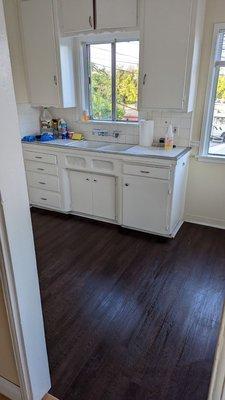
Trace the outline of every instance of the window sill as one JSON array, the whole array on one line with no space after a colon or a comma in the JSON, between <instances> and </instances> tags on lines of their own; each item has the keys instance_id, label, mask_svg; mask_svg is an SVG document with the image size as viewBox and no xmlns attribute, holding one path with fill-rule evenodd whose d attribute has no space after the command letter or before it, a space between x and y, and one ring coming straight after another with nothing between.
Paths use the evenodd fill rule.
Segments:
<instances>
[{"instance_id":1,"label":"window sill","mask_svg":"<svg viewBox=\"0 0 225 400\"><path fill-rule=\"evenodd\" d=\"M99 121L95 120L83 121L80 120L79 123L84 124L102 125L111 125L132 126L136 126L136 128L139 124L139 122L115 121Z\"/></svg>"},{"instance_id":2,"label":"window sill","mask_svg":"<svg viewBox=\"0 0 225 400\"><path fill-rule=\"evenodd\" d=\"M197 155L196 158L198 161L203 162L210 163L225 164L225 156L206 155L202 155L204 154L200 155Z\"/></svg>"}]
</instances>

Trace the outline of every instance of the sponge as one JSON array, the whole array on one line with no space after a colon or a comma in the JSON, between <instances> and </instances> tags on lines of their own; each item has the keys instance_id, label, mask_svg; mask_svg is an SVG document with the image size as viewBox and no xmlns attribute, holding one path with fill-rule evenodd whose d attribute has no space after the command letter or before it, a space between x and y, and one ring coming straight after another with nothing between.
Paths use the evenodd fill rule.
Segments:
<instances>
[{"instance_id":1,"label":"sponge","mask_svg":"<svg viewBox=\"0 0 225 400\"><path fill-rule=\"evenodd\" d=\"M72 138L72 140L83 140L84 139L84 135L81 133L73 133Z\"/></svg>"}]
</instances>

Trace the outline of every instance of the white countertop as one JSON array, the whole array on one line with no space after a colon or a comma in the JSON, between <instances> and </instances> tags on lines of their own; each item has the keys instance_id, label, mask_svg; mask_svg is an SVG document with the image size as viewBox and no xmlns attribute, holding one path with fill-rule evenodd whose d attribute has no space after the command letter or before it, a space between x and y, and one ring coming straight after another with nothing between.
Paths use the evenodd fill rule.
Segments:
<instances>
[{"instance_id":1,"label":"white countertop","mask_svg":"<svg viewBox=\"0 0 225 400\"><path fill-rule=\"evenodd\" d=\"M73 148L77 150L88 151L100 153L118 154L123 155L141 157L158 158L174 160L177 160L192 149L189 147L177 147L170 150L166 150L160 147L145 147L137 145L134 146L116 143L92 141L80 141L56 139L52 141L46 142L23 142L24 144L42 146L61 147L69 149Z\"/></svg>"}]
</instances>

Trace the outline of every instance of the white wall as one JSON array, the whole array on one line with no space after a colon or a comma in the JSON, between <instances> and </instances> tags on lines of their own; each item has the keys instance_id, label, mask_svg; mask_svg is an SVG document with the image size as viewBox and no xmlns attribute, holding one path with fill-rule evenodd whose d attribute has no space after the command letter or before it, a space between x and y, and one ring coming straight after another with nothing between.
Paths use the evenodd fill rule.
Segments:
<instances>
[{"instance_id":1,"label":"white wall","mask_svg":"<svg viewBox=\"0 0 225 400\"><path fill-rule=\"evenodd\" d=\"M208 162L199 161L193 157L190 164L186 204L186 218L191 221L200 222L225 228L225 164L215 164ZM224 0L207 0L206 5L206 16L205 20L204 33L200 71L196 108L193 118L192 140L199 142L201 133L205 96L207 84L209 64L210 57L214 23L218 23L225 22L225 4Z\"/></svg>"}]
</instances>

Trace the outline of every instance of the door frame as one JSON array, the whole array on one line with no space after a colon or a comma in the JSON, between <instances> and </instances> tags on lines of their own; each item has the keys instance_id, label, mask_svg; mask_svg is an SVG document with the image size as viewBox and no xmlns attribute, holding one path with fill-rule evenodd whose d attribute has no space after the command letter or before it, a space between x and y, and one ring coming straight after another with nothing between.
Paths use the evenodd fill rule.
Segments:
<instances>
[{"instance_id":1,"label":"door frame","mask_svg":"<svg viewBox=\"0 0 225 400\"><path fill-rule=\"evenodd\" d=\"M21 323L19 315L18 303L16 298L15 285L12 269L12 265L9 248L5 223L3 203L0 197L0 276L6 308L14 353L20 386L18 393L20 393L20 398L28 399L32 399L32 393L28 370L28 366L26 361L25 350L21 328Z\"/></svg>"},{"instance_id":2,"label":"door frame","mask_svg":"<svg viewBox=\"0 0 225 400\"><path fill-rule=\"evenodd\" d=\"M224 303L223 311L221 319L220 331L219 333L215 355L213 368L211 378L210 386L208 396L208 400L225 400L225 305Z\"/></svg>"},{"instance_id":3,"label":"door frame","mask_svg":"<svg viewBox=\"0 0 225 400\"><path fill-rule=\"evenodd\" d=\"M3 4L3 0L0 0L0 51L1 55L0 72L0 116L2 133L0 151L0 236L1 258L0 268L1 272L1 280L11 336L20 386L11 385L12 391L8 395L14 400L18 398L22 400L41 400L51 387L42 311L38 277L34 244L25 171L16 102L13 81L10 59ZM0 383L0 392L6 391L7 379L1 378Z\"/></svg>"}]
</instances>

